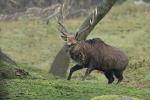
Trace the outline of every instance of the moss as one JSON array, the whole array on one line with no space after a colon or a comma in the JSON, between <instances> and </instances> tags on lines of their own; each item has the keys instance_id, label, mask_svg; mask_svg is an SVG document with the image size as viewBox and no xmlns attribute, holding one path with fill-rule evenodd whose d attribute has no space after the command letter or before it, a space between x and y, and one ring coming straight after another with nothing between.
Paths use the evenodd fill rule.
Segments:
<instances>
[{"instance_id":1,"label":"moss","mask_svg":"<svg viewBox=\"0 0 150 100\"><path fill-rule=\"evenodd\" d=\"M18 78L22 78L28 75L29 75L29 73L25 71L24 70L13 66L13 65L5 63L7 62L0 61L0 78L3 79L9 79Z\"/></svg>"}]
</instances>

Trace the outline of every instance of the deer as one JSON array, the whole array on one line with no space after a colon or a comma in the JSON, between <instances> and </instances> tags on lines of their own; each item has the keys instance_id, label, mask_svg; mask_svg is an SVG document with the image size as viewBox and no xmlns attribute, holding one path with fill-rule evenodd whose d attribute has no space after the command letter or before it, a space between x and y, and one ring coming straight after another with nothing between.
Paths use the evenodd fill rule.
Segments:
<instances>
[{"instance_id":1,"label":"deer","mask_svg":"<svg viewBox=\"0 0 150 100\"><path fill-rule=\"evenodd\" d=\"M65 27L62 23L63 22L58 22L59 26L59 28L58 29L61 34L61 38L66 42L65 44L66 48L66 52L68 52L70 56L77 64L72 67L71 67L67 80L71 80L71 77L73 73L74 72L81 69L86 68L86 70L85 74L82 79L83 80L85 80L88 75L94 70L102 71L108 80L108 84L109 84L113 83L115 79L114 76L118 79L117 84L121 82L123 79L123 73L126 68L128 64L128 58L126 54L122 51L121 50L106 43L101 39L100 38L96 38L85 40L78 40L77 41L76 36L69 35L69 33ZM87 27L80 32L83 32L89 29Z\"/></svg>"},{"instance_id":2,"label":"deer","mask_svg":"<svg viewBox=\"0 0 150 100\"><path fill-rule=\"evenodd\" d=\"M117 1L118 0L100 0L97 5L92 12L91 11L87 17L85 17L85 19L78 28L74 34L75 34L75 37L77 41L83 40L87 40L86 39L91 32L99 22L101 22L102 19L106 16ZM64 78L66 77L67 70L69 67L70 59L68 55L67 57L67 52L65 51L66 47L65 44L59 51L56 55L55 58L52 63L50 68L49 73L54 74L52 75L58 76ZM70 0L64 0L64 1L61 5L60 10L58 15L57 13L58 18L62 19L62 21L61 19L62 23L64 18L65 20L70 11L69 9L72 8L72 2L71 4ZM61 59L61 63L60 61ZM59 72L58 70L59 68ZM86 30L83 30L84 29Z\"/></svg>"}]
</instances>

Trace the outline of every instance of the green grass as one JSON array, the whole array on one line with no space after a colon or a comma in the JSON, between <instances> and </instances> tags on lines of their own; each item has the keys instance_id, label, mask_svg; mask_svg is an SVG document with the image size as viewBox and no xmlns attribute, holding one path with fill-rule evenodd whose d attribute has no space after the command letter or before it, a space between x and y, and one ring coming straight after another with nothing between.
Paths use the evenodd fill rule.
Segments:
<instances>
[{"instance_id":1,"label":"green grass","mask_svg":"<svg viewBox=\"0 0 150 100\"><path fill-rule=\"evenodd\" d=\"M21 80L15 79L17 80L8 80L7 83L7 89L10 94L9 93L9 98L15 99L16 100L25 99L38 100L36 99L53 100L78 100L76 99L85 100L90 100L90 98L100 95L110 95L108 94L117 95L121 95L126 96L126 95L135 97L142 98L145 100L150 98L150 92L148 91L137 89L129 87L122 85L118 85L112 84L114 85L108 85L101 82L93 81L83 81L85 82L79 81L74 81L56 80L44 80L40 79L36 80L29 80L31 79L25 80Z\"/></svg>"},{"instance_id":2,"label":"green grass","mask_svg":"<svg viewBox=\"0 0 150 100\"><path fill-rule=\"evenodd\" d=\"M124 51L129 57L129 65L124 74L125 78L123 82L119 85L107 85L107 80L103 75L96 71L92 72L86 81L79 81L80 77L84 74L84 70L79 71L73 74L72 81L61 80L54 76L48 74L49 68L57 53L64 44L63 40L61 40L60 35L57 29L56 21L51 21L49 25L47 25L43 22L39 20L28 19L20 18L20 20L12 22L0 22L0 48L19 64L23 68L31 74L31 76L21 79L2 80L6 83L4 86L9 98L13 100L23 100L21 99L30 100L36 99L51 100L78 100L76 99L85 100L89 100L95 96L108 95L116 95L131 96L141 98L145 100L149 100L150 96L150 47L150 33L150 5L135 6L129 3L125 3L124 5L120 6L115 6L101 22L97 25L88 38L98 37L102 38L105 42L109 44L117 47ZM71 19L66 21L65 24L70 32L75 32L84 19L85 18L80 18L76 19ZM70 64L73 65L74 63Z\"/></svg>"}]
</instances>

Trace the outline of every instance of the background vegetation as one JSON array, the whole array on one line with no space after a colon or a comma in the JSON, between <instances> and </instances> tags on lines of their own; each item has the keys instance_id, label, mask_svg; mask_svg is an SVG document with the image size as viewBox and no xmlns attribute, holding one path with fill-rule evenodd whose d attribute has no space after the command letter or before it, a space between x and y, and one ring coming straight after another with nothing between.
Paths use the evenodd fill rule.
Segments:
<instances>
[{"instance_id":1,"label":"background vegetation","mask_svg":"<svg viewBox=\"0 0 150 100\"><path fill-rule=\"evenodd\" d=\"M80 81L80 78L83 74L85 70L79 71L73 74L73 81L67 81L54 76L48 74L48 71L52 62L60 48L64 44L60 37L57 27L56 21L52 21L47 25L43 21L30 18L21 18L17 21L0 22L0 48L20 65L24 69L29 72L30 76L10 79L1 80L1 83L5 83L5 85L0 83L0 87L6 89L0 89L0 96L5 93L5 98L18 100L23 99L28 99L35 100L39 99L48 100L78 100L76 99L84 100L88 100L95 96L106 95L118 95L131 96L141 98L145 100L149 100L150 96L150 44L150 22L150 5L148 4L137 6L134 5L129 2L127 2L120 6L115 6L109 13L96 27L92 32L89 37L90 38L97 37L102 38L105 42L109 44L117 47L124 51L129 57L130 62L128 67L124 73L125 77L124 81L118 85L113 84L111 85L107 85L107 81L103 74L99 72L95 71L88 77L86 81ZM85 18L81 17L79 18L66 20L65 24L71 33L75 32L84 19ZM75 63L73 61L70 66L71 66Z\"/></svg>"},{"instance_id":2,"label":"background vegetation","mask_svg":"<svg viewBox=\"0 0 150 100\"><path fill-rule=\"evenodd\" d=\"M65 0L1 0L0 3L0 13L13 13L17 11L19 12L24 11L28 8L33 7L44 7L52 5L57 3L61 3ZM101 2L101 0L70 0L70 4L71 4L73 8L79 9L80 8L84 8L88 9L92 6L94 6L98 4L98 2ZM118 0L118 3L120 3L124 1L127 1L125 0Z\"/></svg>"}]
</instances>

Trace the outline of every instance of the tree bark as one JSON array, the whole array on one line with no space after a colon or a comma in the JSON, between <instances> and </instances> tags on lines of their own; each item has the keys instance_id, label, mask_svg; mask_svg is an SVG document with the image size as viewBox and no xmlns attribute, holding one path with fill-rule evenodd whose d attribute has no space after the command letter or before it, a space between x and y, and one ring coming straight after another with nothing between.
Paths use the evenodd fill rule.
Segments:
<instances>
[{"instance_id":1,"label":"tree bark","mask_svg":"<svg viewBox=\"0 0 150 100\"><path fill-rule=\"evenodd\" d=\"M49 72L56 76L62 77L65 78L66 77L66 73L68 68L70 59L69 58L66 51L66 47L64 45L60 51L59 51L54 60L52 64Z\"/></svg>"}]
</instances>

